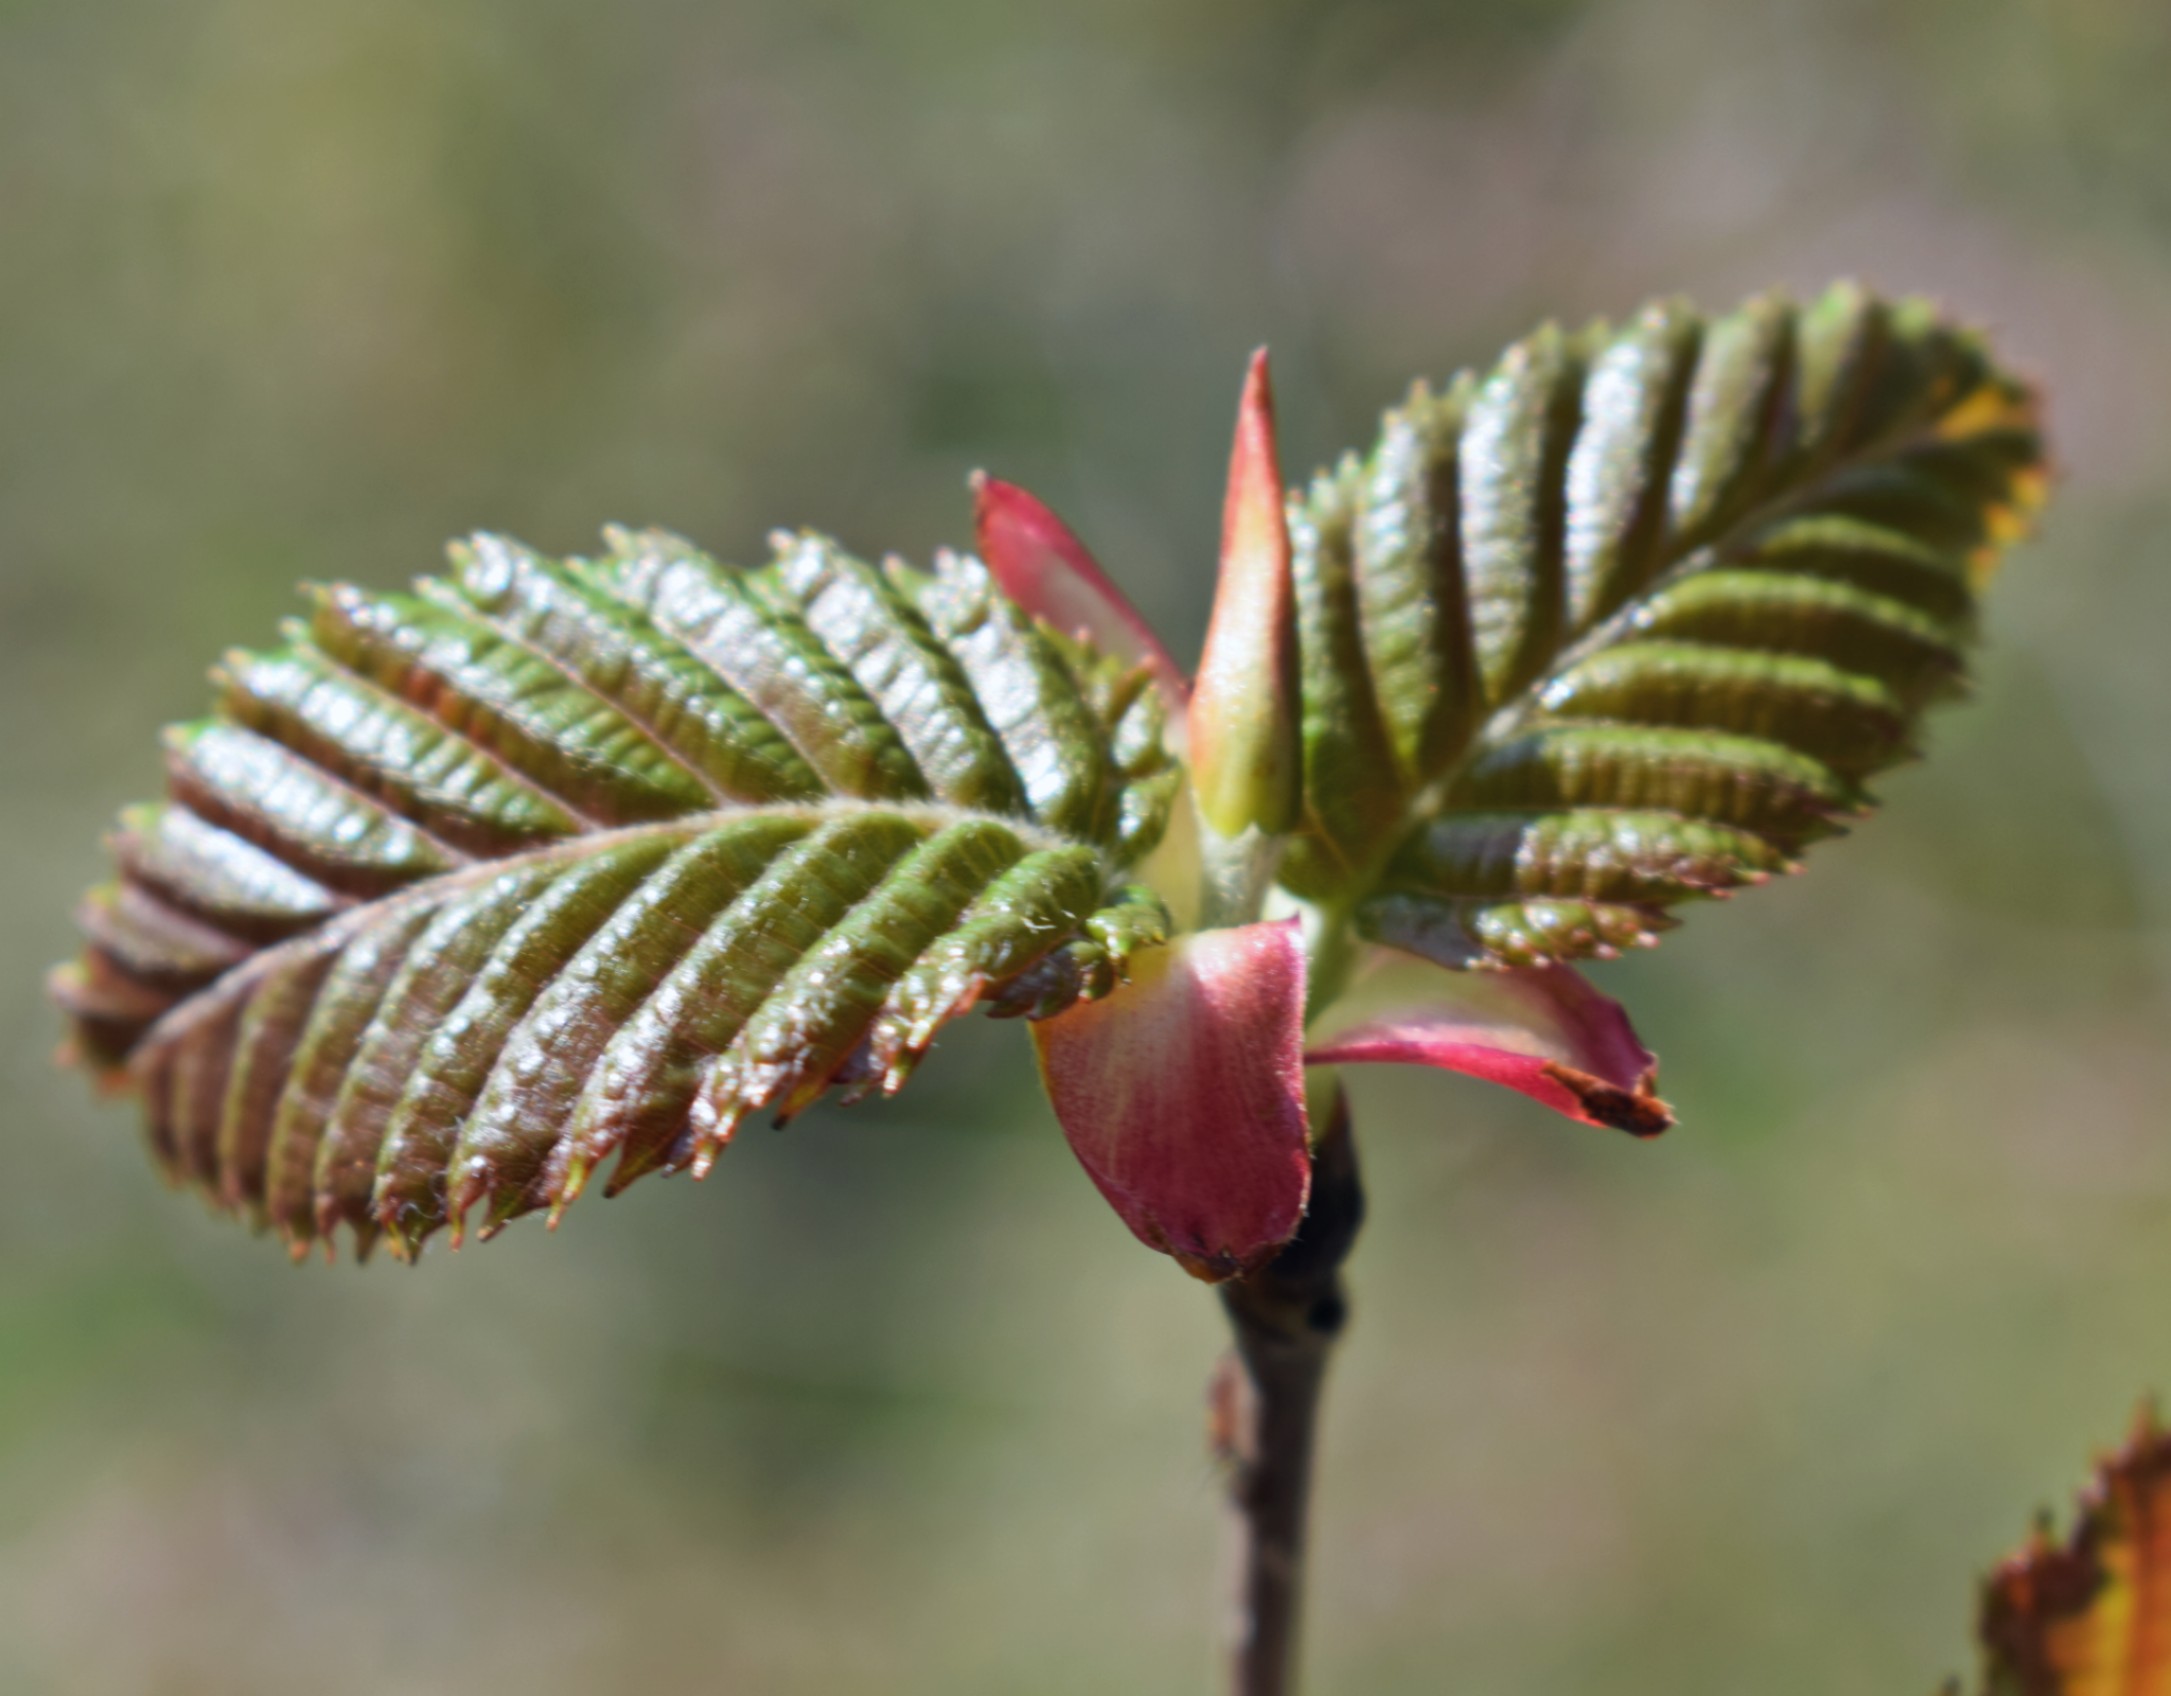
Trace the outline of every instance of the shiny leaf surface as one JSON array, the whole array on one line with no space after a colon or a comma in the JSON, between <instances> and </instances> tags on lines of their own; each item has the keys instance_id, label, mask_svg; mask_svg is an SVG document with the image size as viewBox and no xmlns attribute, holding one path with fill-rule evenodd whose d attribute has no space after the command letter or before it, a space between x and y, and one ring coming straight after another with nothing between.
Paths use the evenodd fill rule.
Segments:
<instances>
[{"instance_id":1,"label":"shiny leaf surface","mask_svg":"<svg viewBox=\"0 0 2171 1696\"><path fill-rule=\"evenodd\" d=\"M895 1091L947 1020L977 1005L1042 1018L1115 987L1131 953L1166 935L1161 905L1120 874L1160 836L1178 776L1161 743L1163 704L1146 671L1040 626L999 592L977 560L944 555L932 573L860 561L816 535L781 536L767 567L728 569L674 536L613 532L600 559L556 562L494 537L455 550L453 574L392 596L342 586L319 590L283 648L224 661L214 716L169 734L167 801L123 815L119 879L86 899L84 955L54 978L84 1062L145 1096L154 1148L167 1169L299 1247L349 1226L364 1249L383 1232L404 1252L480 1207L486 1232L533 1208L561 1209L613 1158L612 1190L655 1168L704 1171L748 1114L793 1115L830 1086Z\"/></svg>"},{"instance_id":2,"label":"shiny leaf surface","mask_svg":"<svg viewBox=\"0 0 2171 1696\"><path fill-rule=\"evenodd\" d=\"M1306 897L1356 901L1363 933L1451 965L1535 966L1653 941L1673 904L1758 883L1870 808L1867 779L1911 755L1922 709L1959 685L1978 592L2040 494L2044 474L2032 395L1993 365L1979 340L1916 302L1889 304L1842 286L1804 309L1770 297L1709 321L1677 303L1657 303L1624 328L1543 329L1483 375L1466 375L1389 413L1374 450L1318 478L1290 507L1303 631L1306 820L1283 880Z\"/></svg>"}]
</instances>

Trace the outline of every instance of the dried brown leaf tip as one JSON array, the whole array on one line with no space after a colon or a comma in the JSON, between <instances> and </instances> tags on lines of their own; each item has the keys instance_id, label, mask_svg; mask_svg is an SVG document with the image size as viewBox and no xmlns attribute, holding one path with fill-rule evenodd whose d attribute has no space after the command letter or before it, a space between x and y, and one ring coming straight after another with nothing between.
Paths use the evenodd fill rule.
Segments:
<instances>
[{"instance_id":1,"label":"dried brown leaf tip","mask_svg":"<svg viewBox=\"0 0 2171 1696\"><path fill-rule=\"evenodd\" d=\"M2057 1541L2047 1521L2039 1524L2026 1546L1997 1567L1985 1585L1979 1626L1984 1655L1982 1696L2171 1696L2171 1437L2153 1409L2144 1409L2128 1445L2104 1461L2082 1500L2071 1537Z\"/></svg>"}]
</instances>

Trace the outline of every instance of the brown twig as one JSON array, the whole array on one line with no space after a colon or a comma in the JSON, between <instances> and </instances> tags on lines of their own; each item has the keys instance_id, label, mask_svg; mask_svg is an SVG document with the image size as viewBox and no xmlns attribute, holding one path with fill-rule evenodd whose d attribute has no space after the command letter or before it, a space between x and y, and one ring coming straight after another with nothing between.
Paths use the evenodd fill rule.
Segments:
<instances>
[{"instance_id":1,"label":"brown twig","mask_svg":"<svg viewBox=\"0 0 2171 1696\"><path fill-rule=\"evenodd\" d=\"M1236 1622L1230 1665L1231 1696L1289 1696L1295 1687L1295 1656L1303 1583L1306 1517L1318 1405L1329 1354L1348 1314L1339 1272L1363 1221L1364 1201L1345 1101L1338 1090L1326 1130L1316 1146L1311 1205L1300 1233L1261 1271L1223 1286L1223 1300L1234 1330L1235 1347L1216 1374L1211 1396L1215 1446L1230 1468L1229 1495L1240 1546Z\"/></svg>"}]
</instances>

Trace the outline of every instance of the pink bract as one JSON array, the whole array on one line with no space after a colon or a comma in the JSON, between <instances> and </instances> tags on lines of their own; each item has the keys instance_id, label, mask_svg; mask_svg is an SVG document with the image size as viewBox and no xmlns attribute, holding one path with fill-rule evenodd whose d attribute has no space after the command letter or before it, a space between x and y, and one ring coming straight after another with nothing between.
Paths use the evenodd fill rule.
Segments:
<instances>
[{"instance_id":1,"label":"pink bract","mask_svg":"<svg viewBox=\"0 0 2171 1696\"><path fill-rule=\"evenodd\" d=\"M1148 623L1108 577L1080 539L1042 501L1021 487L977 472L973 480L977 549L1004 592L1024 609L1066 634L1083 634L1107 652L1148 665L1167 698L1172 720L1180 723L1189 683Z\"/></svg>"},{"instance_id":2,"label":"pink bract","mask_svg":"<svg viewBox=\"0 0 2171 1696\"><path fill-rule=\"evenodd\" d=\"M1650 1137L1673 1124L1672 1112L1655 1093L1656 1060L1637 1037L1624 1010L1569 967L1453 972L1390 950L1375 950L1346 997L1320 1020L1307 1053L1309 1063L1387 1062L1425 1065L1481 1077L1519 1091L1576 1120Z\"/></svg>"},{"instance_id":3,"label":"pink bract","mask_svg":"<svg viewBox=\"0 0 2171 1696\"><path fill-rule=\"evenodd\" d=\"M1042 1075L1066 1137L1089 1175L1135 1234L1209 1280L1232 1277L1259 1265L1294 1234L1303 1217L1310 1182L1302 1056L1305 964L1299 928L1292 920L1194 933L1133 957L1131 983L1102 1001L1085 1003L1033 1027Z\"/></svg>"}]
</instances>

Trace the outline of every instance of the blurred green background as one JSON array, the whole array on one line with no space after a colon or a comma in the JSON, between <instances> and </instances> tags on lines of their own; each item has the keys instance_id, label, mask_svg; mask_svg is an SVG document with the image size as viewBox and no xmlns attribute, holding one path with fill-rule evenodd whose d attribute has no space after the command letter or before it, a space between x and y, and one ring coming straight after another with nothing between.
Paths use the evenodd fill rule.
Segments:
<instances>
[{"instance_id":1,"label":"blurred green background","mask_svg":"<svg viewBox=\"0 0 2171 1696\"><path fill-rule=\"evenodd\" d=\"M1200 1387L1220 1337L1212 1298L1135 1245L1071 1163L1012 1028L962 1030L904 1098L745 1140L709 1185L653 1185L421 1270L303 1267L158 1186L128 1113L49 1066L59 1027L39 988L114 807L157 786L155 726L196 711L220 647L266 637L302 576L398 583L478 524L570 551L606 519L670 523L742 559L787 520L914 553L966 535L965 473L983 464L1043 491L1187 652L1201 627L1221 463L1243 353L1272 342L1293 466L1338 453L1412 377L1479 360L1540 316L1615 312L1674 288L1710 303L1841 274L1949 298L2051 387L2063 490L1999 590L1979 689L1856 842L1604 977L1661 1052L1682 1129L1650 1148L1580 1130L1470 1081L1377 1071L1356 1083L1374 1203L1322 1464L1311 1687L1323 1693L1920 1692L1965 1663L1973 1578L2171 1373L2171 662L2171 13L2157 0L1624 1L1122 0L1098 4L809 0L0 0L0 1136L0 1690L27 1695L1196 1692L1213 1687L1221 1544Z\"/></svg>"}]
</instances>

